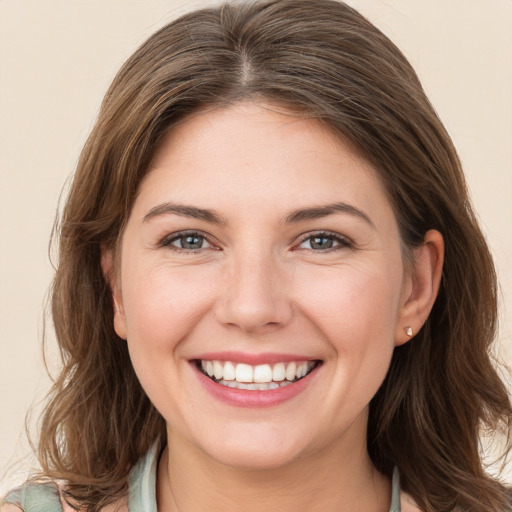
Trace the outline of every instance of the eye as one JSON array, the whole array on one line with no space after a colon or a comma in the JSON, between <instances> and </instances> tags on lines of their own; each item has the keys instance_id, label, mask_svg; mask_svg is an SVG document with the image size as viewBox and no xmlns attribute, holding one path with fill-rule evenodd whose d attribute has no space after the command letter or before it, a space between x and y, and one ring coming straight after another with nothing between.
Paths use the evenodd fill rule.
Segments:
<instances>
[{"instance_id":1,"label":"eye","mask_svg":"<svg viewBox=\"0 0 512 512\"><path fill-rule=\"evenodd\" d=\"M352 245L351 241L345 237L341 235L333 233L319 232L304 237L298 246L299 249L303 249L320 252L323 252L340 248L344 248L351 247Z\"/></svg>"},{"instance_id":2,"label":"eye","mask_svg":"<svg viewBox=\"0 0 512 512\"><path fill-rule=\"evenodd\" d=\"M171 247L181 250L188 251L196 251L198 250L212 248L212 244L201 234L197 232L185 232L172 235L162 242L162 246Z\"/></svg>"}]
</instances>

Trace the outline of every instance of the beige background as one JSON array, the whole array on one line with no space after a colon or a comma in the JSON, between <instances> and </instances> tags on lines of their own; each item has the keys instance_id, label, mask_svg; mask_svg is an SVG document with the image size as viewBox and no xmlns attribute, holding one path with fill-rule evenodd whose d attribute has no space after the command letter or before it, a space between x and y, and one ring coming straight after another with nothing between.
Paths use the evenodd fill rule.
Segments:
<instances>
[{"instance_id":1,"label":"beige background","mask_svg":"<svg viewBox=\"0 0 512 512\"><path fill-rule=\"evenodd\" d=\"M192 8L213 3L208 1L146 0L0 0L0 366L0 494L26 471L31 459L18 460L30 452L23 430L26 411L40 400L49 384L42 362L40 345L44 296L52 276L52 269L47 256L48 243L60 191L74 168L81 147L92 125L102 97L119 66L144 39L169 20ZM432 101L452 136L464 163L473 199L496 259L502 288L501 351L508 363L512 362L512 235L512 0L353 0L349 2L365 14L398 44L415 66ZM50 331L50 352L55 351Z\"/></svg>"}]
</instances>

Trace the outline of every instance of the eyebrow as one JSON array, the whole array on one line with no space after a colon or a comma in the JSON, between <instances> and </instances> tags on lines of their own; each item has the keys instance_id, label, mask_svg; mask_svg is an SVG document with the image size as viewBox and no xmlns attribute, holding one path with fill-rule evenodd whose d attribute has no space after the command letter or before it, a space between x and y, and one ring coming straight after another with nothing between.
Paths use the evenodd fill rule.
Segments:
<instances>
[{"instance_id":1,"label":"eyebrow","mask_svg":"<svg viewBox=\"0 0 512 512\"><path fill-rule=\"evenodd\" d=\"M174 214L180 216L202 220L214 224L226 224L225 220L211 210L171 203L164 203L150 209L148 213L143 217L143 222L146 222L158 216L169 214Z\"/></svg>"},{"instance_id":2,"label":"eyebrow","mask_svg":"<svg viewBox=\"0 0 512 512\"><path fill-rule=\"evenodd\" d=\"M298 209L293 211L285 217L285 223L289 224L298 223L305 221L318 219L341 212L347 214L357 217L361 219L374 228L374 224L366 213L350 204L339 202L331 204ZM144 223L156 217L169 214L198 219L214 224L227 224L227 221L212 210L177 204L166 202L150 209L143 219Z\"/></svg>"},{"instance_id":3,"label":"eyebrow","mask_svg":"<svg viewBox=\"0 0 512 512\"><path fill-rule=\"evenodd\" d=\"M360 218L372 227L375 228L375 226L368 215L363 211L349 204L341 202L337 202L331 204L295 210L288 215L285 220L286 223L298 223L303 221L319 219L339 212L348 214Z\"/></svg>"}]
</instances>

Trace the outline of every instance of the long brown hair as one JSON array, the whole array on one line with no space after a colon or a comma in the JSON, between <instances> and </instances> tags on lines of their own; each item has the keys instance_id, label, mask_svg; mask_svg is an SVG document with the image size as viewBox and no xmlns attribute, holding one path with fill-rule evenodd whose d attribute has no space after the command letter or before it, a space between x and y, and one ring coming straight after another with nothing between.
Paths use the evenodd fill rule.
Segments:
<instances>
[{"instance_id":1,"label":"long brown hair","mask_svg":"<svg viewBox=\"0 0 512 512\"><path fill-rule=\"evenodd\" d=\"M470 204L461 167L453 144L425 95L413 69L393 43L351 7L332 0L265 0L191 12L158 31L124 64L107 93L96 124L82 152L59 227L59 264L52 290L52 313L64 367L54 386L42 422L38 456L45 476L68 481L67 495L86 509L95 511L126 493L128 472L155 441L165 443L165 424L140 386L130 362L126 345L114 332L111 294L100 264L101 247L116 248L141 181L163 134L186 115L216 106L259 97L323 122L359 150L377 169L391 199L406 248L419 245L428 229L439 229L445 240L445 263L440 292L427 323L411 342L396 348L387 377L369 407L368 450L376 468L389 475L395 465L401 472L403 489L410 493L424 511L476 510L501 512L509 501L504 487L485 473L479 455L479 435L481 428L508 433L511 416L509 397L491 361L490 348L495 335L497 317L496 278L492 260Z\"/></svg>"}]
</instances>

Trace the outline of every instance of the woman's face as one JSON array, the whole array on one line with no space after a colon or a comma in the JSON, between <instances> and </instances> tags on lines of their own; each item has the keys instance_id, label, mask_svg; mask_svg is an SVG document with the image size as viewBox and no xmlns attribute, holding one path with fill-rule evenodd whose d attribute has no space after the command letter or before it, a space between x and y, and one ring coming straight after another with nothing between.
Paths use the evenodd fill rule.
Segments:
<instances>
[{"instance_id":1,"label":"woman's face","mask_svg":"<svg viewBox=\"0 0 512 512\"><path fill-rule=\"evenodd\" d=\"M412 287L403 266L397 222L385 192L372 166L314 121L282 115L262 105L245 103L192 116L171 131L160 146L142 183L123 236L120 261L113 287L116 304L115 329L121 337L126 338L134 368L148 396L167 421L170 442L182 442L200 453L232 467L277 467L331 449L360 453L365 447L368 404L385 377L395 344L403 342L401 312Z\"/></svg>"}]
</instances>

